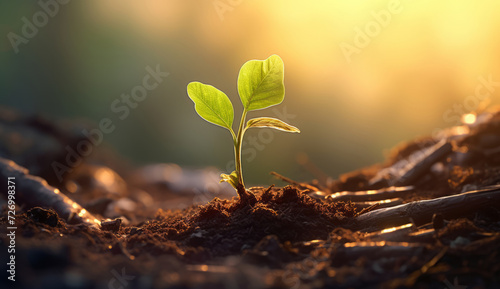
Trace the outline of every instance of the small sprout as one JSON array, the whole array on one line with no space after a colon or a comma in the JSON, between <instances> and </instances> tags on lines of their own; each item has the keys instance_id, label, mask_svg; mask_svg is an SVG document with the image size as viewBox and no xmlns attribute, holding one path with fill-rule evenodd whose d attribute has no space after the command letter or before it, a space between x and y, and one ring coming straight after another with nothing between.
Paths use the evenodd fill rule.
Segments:
<instances>
[{"instance_id":1,"label":"small sprout","mask_svg":"<svg viewBox=\"0 0 500 289\"><path fill-rule=\"evenodd\" d=\"M234 114L233 106L226 94L214 87L210 85L203 84L199 82L192 82L188 84L187 89L188 95L195 105L195 110L203 119L214 124L225 128L229 130L233 138L235 159L235 170L228 175L223 173L221 176L221 182L227 182L235 188L240 196L245 192L245 188L242 174L241 157L242 137L248 128L272 128L286 132L299 133L299 129L276 118L262 117L251 119L245 124L246 116L249 111L262 109L279 104L283 101L285 92L284 85L284 65L282 60L278 55L273 55L265 60L252 60L247 62L241 67L238 78L238 92L244 108L243 111L237 134L232 129Z\"/></svg>"}]
</instances>

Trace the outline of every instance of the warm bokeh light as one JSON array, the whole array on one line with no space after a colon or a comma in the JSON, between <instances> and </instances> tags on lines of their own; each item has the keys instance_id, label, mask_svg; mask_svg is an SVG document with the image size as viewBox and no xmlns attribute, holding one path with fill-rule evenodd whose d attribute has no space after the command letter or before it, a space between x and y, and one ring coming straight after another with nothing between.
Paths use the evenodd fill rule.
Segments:
<instances>
[{"instance_id":1,"label":"warm bokeh light","mask_svg":"<svg viewBox=\"0 0 500 289\"><path fill-rule=\"evenodd\" d=\"M401 141L451 126L474 123L474 112L485 103L498 104L500 73L500 40L496 36L500 34L500 2L496 1L345 1L320 0L312 2L293 0L211 1L159 0L94 0L68 3L29 43L21 45L19 54L14 54L6 37L2 46L2 103L30 112L39 112L56 117L82 117L97 122L104 117L114 117L109 104L141 82L145 66L158 64L171 75L124 120L116 122L117 130L105 138L123 155L142 163L164 162L195 166L213 165L224 170L232 155L228 132L210 126L197 117L186 94L186 83L196 80L212 84L227 93L236 105L236 116L240 110L236 87L238 69L247 59L263 59L274 53L279 54L285 62L286 99L283 105L253 115L288 114L292 123L301 129L301 135L275 134L272 141L244 166L248 181L253 184L272 182L267 172L274 171L300 179L310 179L312 174L295 162L297 153L306 153L321 178L326 174L332 176L383 160L383 152ZM40 8L35 4L12 3L2 11L2 32L21 33L22 17L29 17ZM227 10L216 10L216 3L226 3Z\"/></svg>"},{"instance_id":2,"label":"warm bokeh light","mask_svg":"<svg viewBox=\"0 0 500 289\"><path fill-rule=\"evenodd\" d=\"M388 228L381 231L380 234L383 234L393 232L397 230L400 230L412 227L414 225L411 223L409 223L407 224L395 227Z\"/></svg>"},{"instance_id":3,"label":"warm bokeh light","mask_svg":"<svg viewBox=\"0 0 500 289\"><path fill-rule=\"evenodd\" d=\"M462 122L465 124L474 124L476 121L476 114L474 113L468 113L470 114L466 114L462 116Z\"/></svg>"}]
</instances>

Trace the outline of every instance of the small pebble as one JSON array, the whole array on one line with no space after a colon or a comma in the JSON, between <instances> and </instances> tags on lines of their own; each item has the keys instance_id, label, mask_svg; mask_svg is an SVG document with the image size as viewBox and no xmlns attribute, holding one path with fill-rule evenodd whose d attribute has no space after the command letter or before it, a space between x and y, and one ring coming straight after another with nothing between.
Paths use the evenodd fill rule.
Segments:
<instances>
[{"instance_id":1,"label":"small pebble","mask_svg":"<svg viewBox=\"0 0 500 289\"><path fill-rule=\"evenodd\" d=\"M101 229L105 231L110 231L115 232L119 230L122 222L122 219L120 218L115 218L117 219L106 221L101 221Z\"/></svg>"},{"instance_id":2,"label":"small pebble","mask_svg":"<svg viewBox=\"0 0 500 289\"><path fill-rule=\"evenodd\" d=\"M56 227L58 225L59 221L58 215L53 210L49 210L38 207L36 207L31 209L27 212L27 216L32 220L38 223L42 223L48 225L52 227Z\"/></svg>"},{"instance_id":3,"label":"small pebble","mask_svg":"<svg viewBox=\"0 0 500 289\"><path fill-rule=\"evenodd\" d=\"M454 249L462 247L468 245L470 242L470 240L461 236L460 236L455 239L455 240L450 243L450 247Z\"/></svg>"},{"instance_id":4,"label":"small pebble","mask_svg":"<svg viewBox=\"0 0 500 289\"><path fill-rule=\"evenodd\" d=\"M140 233L144 231L144 229L136 227L132 227L130 230L130 235L132 235Z\"/></svg>"}]
</instances>

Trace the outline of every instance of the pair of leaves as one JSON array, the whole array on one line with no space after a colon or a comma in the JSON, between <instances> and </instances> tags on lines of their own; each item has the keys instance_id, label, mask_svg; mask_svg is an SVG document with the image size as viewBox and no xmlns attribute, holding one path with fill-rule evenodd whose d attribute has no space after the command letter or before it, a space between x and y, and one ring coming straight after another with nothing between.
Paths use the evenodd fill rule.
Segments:
<instances>
[{"instance_id":1,"label":"pair of leaves","mask_svg":"<svg viewBox=\"0 0 500 289\"><path fill-rule=\"evenodd\" d=\"M238 91L245 110L248 111L263 109L281 103L284 98L284 65L282 60L278 55L273 55L265 60L252 60L245 63L240 70L238 78ZM201 117L210 122L228 129L232 132L232 127L234 116L233 105L225 93L210 85L203 84L199 82L191 82L188 86L188 95L195 104L195 110ZM253 127L271 127L286 131L294 131L286 129L291 126L279 120L270 118L266 121L262 118L255 120Z\"/></svg>"}]
</instances>

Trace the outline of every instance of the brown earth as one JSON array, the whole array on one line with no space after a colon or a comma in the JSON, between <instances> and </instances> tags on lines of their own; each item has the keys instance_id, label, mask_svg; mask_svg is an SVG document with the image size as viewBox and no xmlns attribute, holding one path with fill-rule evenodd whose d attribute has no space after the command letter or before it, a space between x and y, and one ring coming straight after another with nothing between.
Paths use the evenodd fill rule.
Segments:
<instances>
[{"instance_id":1,"label":"brown earth","mask_svg":"<svg viewBox=\"0 0 500 289\"><path fill-rule=\"evenodd\" d=\"M465 134L456 135L451 130L446 132L447 142L452 146L439 151L439 139L423 138L398 146L384 163L344 175L329 184L297 183L283 187L258 187L249 189L256 197L257 203L241 203L237 197L229 198L223 193L198 205L189 205L197 194L176 191L173 183L147 180L133 168L113 165L116 161L97 157L86 159L79 169L58 184L50 173L41 173L48 168L43 165L51 155L46 151L31 153L44 155L39 164L34 158L24 159L22 151L16 154L9 150L9 130L4 128L2 157L16 160L46 178L49 182L100 219L107 219L100 227L83 224L70 224L50 208L30 208L18 203L16 219L16 282L9 281L7 271L2 269L0 284L2 288L297 288L500 288L500 204L497 196L488 204L472 211L458 212L458 217L448 218L436 211L431 222L409 219L407 227L385 232L362 229L356 230L358 217L376 211L381 204L371 206L347 199L337 200L330 197L339 192L390 189L394 184L406 190L394 193L402 205L500 185L500 112L492 111L487 120L469 126ZM22 117L11 117L0 122L0 128L20 126L25 130L21 138L50 138L56 148L64 147L69 138L73 142L78 138L51 124L48 135ZM0 220L0 261L8 261L7 208L4 203ZM107 171L111 183L101 181L101 168ZM54 156L61 158L61 153L55 150ZM437 153L442 154L429 162ZM428 150L428 154L419 153Z\"/></svg>"}]
</instances>

